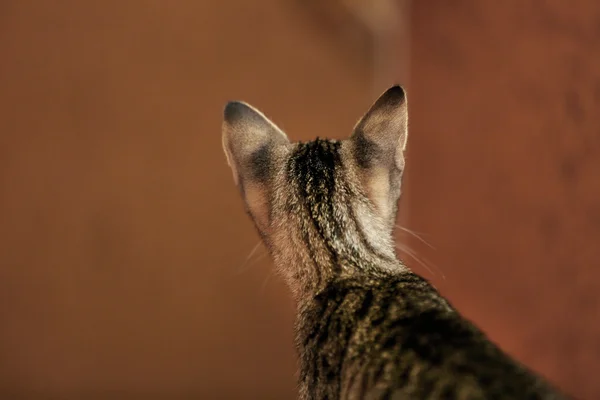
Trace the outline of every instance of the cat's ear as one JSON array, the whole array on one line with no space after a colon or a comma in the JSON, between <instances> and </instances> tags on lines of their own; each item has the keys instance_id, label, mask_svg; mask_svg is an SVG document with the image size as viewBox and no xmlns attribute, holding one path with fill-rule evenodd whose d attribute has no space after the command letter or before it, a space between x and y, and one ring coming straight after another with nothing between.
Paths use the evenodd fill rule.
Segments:
<instances>
[{"instance_id":1,"label":"cat's ear","mask_svg":"<svg viewBox=\"0 0 600 400\"><path fill-rule=\"evenodd\" d=\"M259 111L245 102L233 101L227 104L224 110L224 118L222 128L222 136L223 146L228 162L232 170L235 183L248 179L262 180L270 169L270 155L275 146L288 144L289 140L284 132Z\"/></svg>"},{"instance_id":2,"label":"cat's ear","mask_svg":"<svg viewBox=\"0 0 600 400\"><path fill-rule=\"evenodd\" d=\"M393 86L381 95L357 124L350 139L354 160L360 169L360 173L367 195L371 200L382 218L389 224L390 231L393 227L397 208L397 201L401 192L401 178L404 167L404 151L406 146L408 126L407 101L405 92L401 86Z\"/></svg>"},{"instance_id":3,"label":"cat's ear","mask_svg":"<svg viewBox=\"0 0 600 400\"><path fill-rule=\"evenodd\" d=\"M385 91L376 101L356 125L351 139L354 143L356 160L361 167L368 168L374 166L389 167L395 167L402 170L404 166L404 151L406 147L408 130L407 98L404 89L397 84Z\"/></svg>"}]
</instances>

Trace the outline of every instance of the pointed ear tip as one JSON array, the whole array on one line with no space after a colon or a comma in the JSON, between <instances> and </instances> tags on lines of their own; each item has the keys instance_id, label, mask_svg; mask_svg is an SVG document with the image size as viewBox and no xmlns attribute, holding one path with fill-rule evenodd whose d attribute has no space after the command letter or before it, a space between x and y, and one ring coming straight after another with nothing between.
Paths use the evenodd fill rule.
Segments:
<instances>
[{"instance_id":1,"label":"pointed ear tip","mask_svg":"<svg viewBox=\"0 0 600 400\"><path fill-rule=\"evenodd\" d=\"M223 116L224 120L228 122L234 122L242 117L244 112L246 112L249 107L244 102L238 101L228 101L224 107Z\"/></svg>"},{"instance_id":2,"label":"pointed ear tip","mask_svg":"<svg viewBox=\"0 0 600 400\"><path fill-rule=\"evenodd\" d=\"M406 92L404 88L399 84L395 84L395 85L389 88L385 93L386 96L399 102L405 101L406 97Z\"/></svg>"}]
</instances>

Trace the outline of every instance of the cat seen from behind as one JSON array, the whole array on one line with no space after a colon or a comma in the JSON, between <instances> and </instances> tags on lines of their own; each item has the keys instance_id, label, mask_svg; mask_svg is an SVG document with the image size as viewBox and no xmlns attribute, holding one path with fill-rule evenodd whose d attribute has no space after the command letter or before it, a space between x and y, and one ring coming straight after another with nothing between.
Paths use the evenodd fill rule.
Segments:
<instances>
[{"instance_id":1,"label":"cat seen from behind","mask_svg":"<svg viewBox=\"0 0 600 400\"><path fill-rule=\"evenodd\" d=\"M562 399L566 398L541 378L506 354L465 318L426 280L412 272L396 257L393 232L405 161L408 128L407 99L403 87L395 86L383 93L356 125L351 136L342 141L321 139L303 143L289 141L285 133L259 111L244 102L230 102L225 106L222 136L225 153L248 212L281 275L289 287L296 305L296 344L299 357L299 398L303 400L338 399L499 399Z\"/></svg>"}]
</instances>

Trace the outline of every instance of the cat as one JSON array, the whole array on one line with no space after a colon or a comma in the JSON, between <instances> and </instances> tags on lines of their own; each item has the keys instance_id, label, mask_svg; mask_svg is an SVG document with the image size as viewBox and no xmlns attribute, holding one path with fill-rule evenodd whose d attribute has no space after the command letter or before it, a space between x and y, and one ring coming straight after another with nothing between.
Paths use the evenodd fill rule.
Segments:
<instances>
[{"instance_id":1,"label":"cat","mask_svg":"<svg viewBox=\"0 0 600 400\"><path fill-rule=\"evenodd\" d=\"M350 138L341 141L320 139L309 142L290 142L285 133L258 110L243 102L228 102L224 110L222 137L226 157L249 214L278 271L289 287L296 305L296 345L299 356L299 398L303 400L333 399L566 399L564 394L502 351L475 326L461 315L428 281L412 272L396 257L393 235L404 167L408 128L407 99L404 89L397 84L384 92L358 122Z\"/></svg>"}]
</instances>

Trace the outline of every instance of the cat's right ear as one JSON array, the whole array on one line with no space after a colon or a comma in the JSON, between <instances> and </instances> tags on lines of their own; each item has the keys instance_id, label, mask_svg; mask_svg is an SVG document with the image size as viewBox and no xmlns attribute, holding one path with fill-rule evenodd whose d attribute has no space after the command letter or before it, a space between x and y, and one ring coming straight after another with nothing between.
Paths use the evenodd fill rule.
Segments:
<instances>
[{"instance_id":1,"label":"cat's right ear","mask_svg":"<svg viewBox=\"0 0 600 400\"><path fill-rule=\"evenodd\" d=\"M222 135L223 147L229 164L232 170L235 183L238 185L246 180L262 180L269 174L271 160L270 156L275 146L290 144L284 132L259 111L246 103L237 101L227 103L224 112L224 118L222 128Z\"/></svg>"},{"instance_id":2,"label":"cat's right ear","mask_svg":"<svg viewBox=\"0 0 600 400\"><path fill-rule=\"evenodd\" d=\"M401 86L397 85L390 88L381 95L356 125L352 137L355 144L357 163L365 168L374 167L383 167L387 169L395 167L402 171L404 167L404 151L406 147L408 128L407 98L404 90Z\"/></svg>"},{"instance_id":3,"label":"cat's right ear","mask_svg":"<svg viewBox=\"0 0 600 400\"><path fill-rule=\"evenodd\" d=\"M397 201L401 192L401 178L404 168L404 151L406 147L408 129L407 98L404 90L401 86L397 85L390 88L381 95L356 125L350 141L352 145L354 159L359 169L367 195L371 200L382 217L393 226Z\"/></svg>"}]
</instances>

